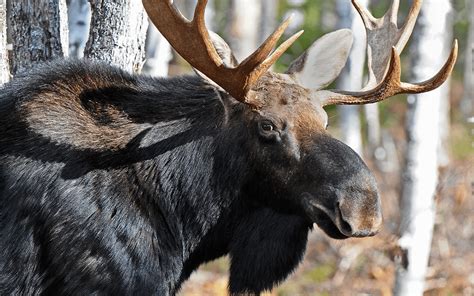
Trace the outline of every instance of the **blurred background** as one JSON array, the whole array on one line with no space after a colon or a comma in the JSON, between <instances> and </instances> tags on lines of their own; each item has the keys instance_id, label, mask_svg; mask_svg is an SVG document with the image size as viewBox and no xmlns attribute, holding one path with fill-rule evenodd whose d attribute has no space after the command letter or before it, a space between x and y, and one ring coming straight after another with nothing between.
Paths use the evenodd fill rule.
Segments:
<instances>
[{"instance_id":1,"label":"blurred background","mask_svg":"<svg viewBox=\"0 0 474 296\"><path fill-rule=\"evenodd\" d=\"M364 106L327 107L331 134L345 142L361 155L377 177L383 204L384 227L380 234L372 238L337 241L329 238L316 227L310 236L305 259L291 277L267 295L437 295L474 295L474 188L473 39L474 13L472 0L425 0L411 40L402 54L402 81L418 82L429 79L440 69L448 56L455 37L459 42L459 57L451 79L440 88L427 94L411 96L397 96L381 103ZM140 0L68 0L32 1L0 0L0 84L38 62L65 56L108 61L130 71L161 77L192 73L191 67L174 52L153 25L149 26ZM282 20L292 15L293 19L285 37L302 29L306 31L273 68L282 71L318 38L328 32L343 28L351 28L355 36L355 43L349 60L339 79L329 87L347 90L360 90L367 80L365 29L350 0L209 0L206 13L206 25L227 41L240 61L253 52ZM228 258L223 258L201 267L182 288L179 295L227 295ZM391 0L358 0L364 6L369 7L375 17L382 17L391 5ZM175 4L187 18L192 18L196 0L174 0ZM412 0L401 0L398 26L403 24L411 5Z\"/></svg>"}]
</instances>

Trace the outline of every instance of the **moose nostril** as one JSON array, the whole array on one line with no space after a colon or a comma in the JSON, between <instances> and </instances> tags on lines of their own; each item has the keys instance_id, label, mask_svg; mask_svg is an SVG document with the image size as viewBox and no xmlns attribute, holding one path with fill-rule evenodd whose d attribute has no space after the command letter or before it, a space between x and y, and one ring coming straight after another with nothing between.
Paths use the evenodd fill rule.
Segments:
<instances>
[{"instance_id":1,"label":"moose nostril","mask_svg":"<svg viewBox=\"0 0 474 296\"><path fill-rule=\"evenodd\" d=\"M340 204L338 203L337 202L337 207L338 215L340 219L340 224L341 230L344 234L349 235L353 233L353 230L350 224L346 221L345 220L341 210Z\"/></svg>"}]
</instances>

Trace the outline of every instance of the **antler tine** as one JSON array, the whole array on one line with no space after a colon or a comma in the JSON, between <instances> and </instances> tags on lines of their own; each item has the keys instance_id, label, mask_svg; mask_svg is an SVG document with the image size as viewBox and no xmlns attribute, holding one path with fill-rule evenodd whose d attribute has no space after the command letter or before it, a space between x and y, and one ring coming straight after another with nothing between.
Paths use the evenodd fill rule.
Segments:
<instances>
[{"instance_id":1,"label":"antler tine","mask_svg":"<svg viewBox=\"0 0 474 296\"><path fill-rule=\"evenodd\" d=\"M275 51L256 67L249 79L249 85L251 85L258 80L259 77L264 73L269 70L269 69L281 56L304 32L304 30L301 30L293 35L279 46Z\"/></svg>"},{"instance_id":2,"label":"antler tine","mask_svg":"<svg viewBox=\"0 0 474 296\"><path fill-rule=\"evenodd\" d=\"M324 106L335 105L353 105L373 103L380 101L387 97L394 95L400 86L401 68L400 58L393 46L391 53L391 57L387 74L381 83L371 90L357 92L337 90L329 91L323 94L327 96L324 100Z\"/></svg>"},{"instance_id":3,"label":"antler tine","mask_svg":"<svg viewBox=\"0 0 474 296\"><path fill-rule=\"evenodd\" d=\"M414 0L411 7L406 20L402 27L399 30L399 40L397 48L400 54L403 49L408 41L413 31L417 19L422 6L423 0Z\"/></svg>"},{"instance_id":4,"label":"antler tine","mask_svg":"<svg viewBox=\"0 0 474 296\"><path fill-rule=\"evenodd\" d=\"M398 15L399 7L399 0L392 0L392 4L390 8L387 12L385 16L385 18L387 18L392 22L396 24L397 24Z\"/></svg>"},{"instance_id":5,"label":"antler tine","mask_svg":"<svg viewBox=\"0 0 474 296\"><path fill-rule=\"evenodd\" d=\"M374 28L377 22L377 20L371 13L368 9L363 6L356 0L352 0L352 3L353 5L356 9L361 17L366 28L370 29Z\"/></svg>"},{"instance_id":6,"label":"antler tine","mask_svg":"<svg viewBox=\"0 0 474 296\"><path fill-rule=\"evenodd\" d=\"M196 5L193 20L193 22L197 22L198 25L205 27L205 11L207 4L208 0L198 0L198 2Z\"/></svg>"},{"instance_id":7,"label":"antler tine","mask_svg":"<svg viewBox=\"0 0 474 296\"><path fill-rule=\"evenodd\" d=\"M388 10L382 18L374 18L371 13L356 0L352 0L353 5L360 15L366 28L367 38L367 51L369 71L369 80L365 89L372 88L381 82L385 75L388 66L390 55L390 47L395 46L399 54L402 52L411 34L422 4L422 0L415 0L410 8L410 12L403 27L399 29L397 24L398 12L400 4L399 0L392 0L392 4Z\"/></svg>"},{"instance_id":8,"label":"antler tine","mask_svg":"<svg viewBox=\"0 0 474 296\"><path fill-rule=\"evenodd\" d=\"M352 0L353 5L359 13L365 25L367 34L367 51L369 71L369 81L364 89L358 92L350 92L337 90L333 91L324 91L316 94L325 105L338 104L362 104L375 103L391 96L403 93L420 93L430 91L438 87L443 84L451 73L457 59L458 47L457 40L455 40L451 53L445 64L439 72L429 80L415 84L401 82L400 78L401 72L400 59L399 55L404 48L408 40L411 35L421 8L422 0L414 0L409 12L407 19L401 29L398 29L397 22L399 4L399 0L393 0L391 7L383 17L379 19L374 18L370 12L359 4L356 0Z\"/></svg>"},{"instance_id":9,"label":"antler tine","mask_svg":"<svg viewBox=\"0 0 474 296\"><path fill-rule=\"evenodd\" d=\"M410 93L410 94L427 92L437 88L443 84L451 74L457 59L458 49L458 43L455 39L450 55L444 65L438 73L430 79L423 82L414 84L401 82L401 68L400 57L395 47L392 46L391 57L387 73L382 82L371 90L366 91L354 92L341 91L337 90L331 91L324 91L316 94L323 103L324 106L333 105L349 105L366 104L378 102L395 95L403 93Z\"/></svg>"},{"instance_id":10,"label":"antler tine","mask_svg":"<svg viewBox=\"0 0 474 296\"><path fill-rule=\"evenodd\" d=\"M205 10L208 0L198 0L193 20L190 22L177 11L170 0L142 0L145 8L151 20L178 53L196 69L211 79L239 101L252 105L245 97L255 83L294 41L301 33L295 35L285 42L269 57L270 53L285 30L288 26L290 19L286 20L256 51L242 63L235 68L226 67L217 52L212 42L208 31L205 25Z\"/></svg>"},{"instance_id":11,"label":"antler tine","mask_svg":"<svg viewBox=\"0 0 474 296\"><path fill-rule=\"evenodd\" d=\"M256 51L244 60L241 64L242 69L253 69L262 62L262 60L266 59L274 48L276 44L284 32L287 28L291 20L292 16L290 16L270 35Z\"/></svg>"},{"instance_id":12,"label":"antler tine","mask_svg":"<svg viewBox=\"0 0 474 296\"><path fill-rule=\"evenodd\" d=\"M420 83L413 83L415 84L407 83L401 83L401 87L402 89L401 93L421 93L430 91L435 89L442 85L447 79L452 72L457 59L458 51L458 43L457 39L454 41L452 49L449 57L442 68L435 76L430 79Z\"/></svg>"},{"instance_id":13,"label":"antler tine","mask_svg":"<svg viewBox=\"0 0 474 296\"><path fill-rule=\"evenodd\" d=\"M219 66L223 64L222 60L218 54L214 46L210 40L211 40L209 33L205 25L205 11L208 0L198 0L195 10L193 18L192 23L196 25L198 31L203 40L207 40L206 44L206 48L207 52L211 58L214 63Z\"/></svg>"}]
</instances>

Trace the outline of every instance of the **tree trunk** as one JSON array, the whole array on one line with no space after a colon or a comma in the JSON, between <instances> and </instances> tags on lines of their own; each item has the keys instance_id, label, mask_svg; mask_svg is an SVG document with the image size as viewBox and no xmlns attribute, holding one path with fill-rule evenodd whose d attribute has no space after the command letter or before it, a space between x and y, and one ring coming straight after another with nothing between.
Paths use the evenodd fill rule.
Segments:
<instances>
[{"instance_id":1,"label":"tree trunk","mask_svg":"<svg viewBox=\"0 0 474 296\"><path fill-rule=\"evenodd\" d=\"M0 85L8 81L10 76L9 66L8 61L7 38L6 29L6 0L0 0Z\"/></svg>"},{"instance_id":2,"label":"tree trunk","mask_svg":"<svg viewBox=\"0 0 474 296\"><path fill-rule=\"evenodd\" d=\"M376 152L375 154L376 149L385 149L381 147L381 130L379 114L378 103L373 103L375 104L370 104L364 105L364 113L366 118L367 124L367 140L371 155L374 156L378 160Z\"/></svg>"},{"instance_id":3,"label":"tree trunk","mask_svg":"<svg viewBox=\"0 0 474 296\"><path fill-rule=\"evenodd\" d=\"M67 14L67 9L65 0L46 0L42 1L28 0L16 0L11 2L9 9L10 36L15 36L12 39L13 49L11 62L11 69L13 74L15 74L29 68L35 63L65 56L67 56L68 51Z\"/></svg>"},{"instance_id":4,"label":"tree trunk","mask_svg":"<svg viewBox=\"0 0 474 296\"><path fill-rule=\"evenodd\" d=\"M277 19L278 1L272 0L262 0L261 6L261 10L260 15L261 15L259 29L259 35L258 42L259 44L263 43L270 34L275 30L277 25L278 25L276 21Z\"/></svg>"},{"instance_id":5,"label":"tree trunk","mask_svg":"<svg viewBox=\"0 0 474 296\"><path fill-rule=\"evenodd\" d=\"M238 61L240 62L256 50L259 45L260 36L259 31L261 15L261 0L231 0L230 12L231 13L226 31L229 43Z\"/></svg>"},{"instance_id":6,"label":"tree trunk","mask_svg":"<svg viewBox=\"0 0 474 296\"><path fill-rule=\"evenodd\" d=\"M156 28L154 25L150 25L148 29L146 43L146 61L143 70L143 72L152 76L159 77L164 77L168 76L169 67L169 63L172 58L171 46L168 42Z\"/></svg>"},{"instance_id":7,"label":"tree trunk","mask_svg":"<svg viewBox=\"0 0 474 296\"><path fill-rule=\"evenodd\" d=\"M438 147L440 140L440 108L443 95L447 95L449 84L447 82L444 86L428 93L416 95L410 95L408 99L408 109L406 126L408 139L407 148L406 165L403 175L403 187L401 205L401 236L399 243L407 259L404 265L398 267L394 293L398 295L422 295L424 290L424 283L430 252L435 214L435 205L434 200L438 179ZM447 16L451 9L449 0L425 0L411 47L413 81L423 81L441 68L445 58L449 52L448 44L451 45L451 40L445 40L450 36L445 32L451 30Z\"/></svg>"},{"instance_id":8,"label":"tree trunk","mask_svg":"<svg viewBox=\"0 0 474 296\"><path fill-rule=\"evenodd\" d=\"M90 21L91 15L90 6L87 0L68 0L68 14L69 36L69 57L82 58L84 54L84 50L87 40L89 32L90 26Z\"/></svg>"},{"instance_id":9,"label":"tree trunk","mask_svg":"<svg viewBox=\"0 0 474 296\"><path fill-rule=\"evenodd\" d=\"M92 15L89 36L84 53L84 57L88 59L94 59L108 62L130 72L139 72L143 66L145 54L145 43L148 21L143 7L141 1L135 0L122 0L118 1L110 0L90 0Z\"/></svg>"},{"instance_id":10,"label":"tree trunk","mask_svg":"<svg viewBox=\"0 0 474 296\"><path fill-rule=\"evenodd\" d=\"M365 63L366 41L365 30L362 21L349 1L343 0L337 0L337 8L339 19L339 27L344 28L351 28L354 34L354 44L346 66L339 79L338 88L346 90L361 90L363 81L363 72ZM340 123L342 134L342 140L352 148L356 152L360 155L362 154L362 142L359 110L359 106L337 106L340 113ZM362 5L367 6L368 0L359 1Z\"/></svg>"}]
</instances>

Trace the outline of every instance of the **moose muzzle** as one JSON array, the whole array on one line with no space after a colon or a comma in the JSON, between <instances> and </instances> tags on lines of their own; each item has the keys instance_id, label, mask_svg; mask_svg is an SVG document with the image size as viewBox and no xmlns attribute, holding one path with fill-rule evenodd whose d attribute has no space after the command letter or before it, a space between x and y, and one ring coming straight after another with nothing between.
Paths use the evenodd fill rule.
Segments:
<instances>
[{"instance_id":1,"label":"moose muzzle","mask_svg":"<svg viewBox=\"0 0 474 296\"><path fill-rule=\"evenodd\" d=\"M382 215L380 199L375 179L370 171L362 160L351 148L339 141L325 135L316 139L310 153L306 156L305 167L306 175L309 179L311 184L307 190L303 190L302 196L303 206L310 219L326 232L330 236L334 238L360 237L373 236L378 232L382 224Z\"/></svg>"}]
</instances>

